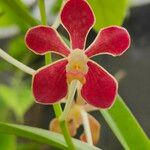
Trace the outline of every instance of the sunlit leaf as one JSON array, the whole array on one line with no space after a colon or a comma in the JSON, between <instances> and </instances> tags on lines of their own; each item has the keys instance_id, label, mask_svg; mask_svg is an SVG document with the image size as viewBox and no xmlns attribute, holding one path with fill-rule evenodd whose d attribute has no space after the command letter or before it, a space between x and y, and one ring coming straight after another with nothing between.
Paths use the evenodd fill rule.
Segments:
<instances>
[{"instance_id":1,"label":"sunlit leaf","mask_svg":"<svg viewBox=\"0 0 150 150\"><path fill-rule=\"evenodd\" d=\"M0 18L0 26L3 27L10 27L12 25L16 25L14 24L18 25L17 24L21 27L23 28L26 27L25 23L18 17L12 13L12 10L7 7L7 4L6 6L3 0L0 0L0 10L2 10L3 14Z\"/></svg>"},{"instance_id":2,"label":"sunlit leaf","mask_svg":"<svg viewBox=\"0 0 150 150\"><path fill-rule=\"evenodd\" d=\"M13 134L24 137L40 142L46 144L53 146L57 148L63 149L67 149L67 146L65 141L63 137L63 135L46 130L33 127L25 126L21 125L17 125L2 123L0 123L0 132L9 134ZM81 141L74 139L73 138L73 143L74 143L77 150L100 150L99 148L92 146L89 145L89 144L81 142Z\"/></svg>"},{"instance_id":3,"label":"sunlit leaf","mask_svg":"<svg viewBox=\"0 0 150 150\"><path fill-rule=\"evenodd\" d=\"M0 149L3 150L10 150L10 149L12 150L16 150L16 145L15 141L16 143L16 138L13 136L12 135L0 134Z\"/></svg>"},{"instance_id":4,"label":"sunlit leaf","mask_svg":"<svg viewBox=\"0 0 150 150\"><path fill-rule=\"evenodd\" d=\"M103 27L105 27L111 25L121 25L125 17L127 9L128 4L128 0L118 0L120 1L116 0L88 0L88 1L93 9L96 17L96 23L94 28L97 30L98 30Z\"/></svg>"},{"instance_id":5,"label":"sunlit leaf","mask_svg":"<svg viewBox=\"0 0 150 150\"><path fill-rule=\"evenodd\" d=\"M29 10L25 4L24 4L19 0L13 0L13 2L10 0L0 0L0 9L3 10L4 16L2 16L2 23L1 25L5 26L3 25L17 24L20 28L21 29L24 31L26 31L28 27L28 25L32 24L31 25L33 26L37 24L37 21L29 14ZM20 16L21 14L21 18Z\"/></svg>"},{"instance_id":6,"label":"sunlit leaf","mask_svg":"<svg viewBox=\"0 0 150 150\"><path fill-rule=\"evenodd\" d=\"M1 133L0 134L0 149L3 150L10 150L11 147L11 150L16 150L16 137L12 135L8 135ZM1 101L0 102L0 120L2 121L6 121L8 119L9 111L6 105Z\"/></svg>"}]
</instances>

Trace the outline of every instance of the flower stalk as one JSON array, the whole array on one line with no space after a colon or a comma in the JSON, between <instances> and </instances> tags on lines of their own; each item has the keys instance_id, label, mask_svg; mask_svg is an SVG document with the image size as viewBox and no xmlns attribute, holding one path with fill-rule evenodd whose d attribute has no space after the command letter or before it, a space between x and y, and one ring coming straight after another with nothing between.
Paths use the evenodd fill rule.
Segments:
<instances>
[{"instance_id":1,"label":"flower stalk","mask_svg":"<svg viewBox=\"0 0 150 150\"><path fill-rule=\"evenodd\" d=\"M47 24L46 17L45 5L44 0L38 0L39 9L40 9L41 18L41 22L44 26L45 25ZM45 56L45 63L48 64L52 62L51 54L49 53L48 52Z\"/></svg>"},{"instance_id":2,"label":"flower stalk","mask_svg":"<svg viewBox=\"0 0 150 150\"><path fill-rule=\"evenodd\" d=\"M70 83L68 93L68 99L66 100L66 104L63 112L59 119L61 121L67 120L66 119L66 118L68 114L69 113L72 106L72 105L74 98L75 93L77 88L78 80L74 80Z\"/></svg>"},{"instance_id":3,"label":"flower stalk","mask_svg":"<svg viewBox=\"0 0 150 150\"><path fill-rule=\"evenodd\" d=\"M62 133L65 139L69 149L71 150L75 150L75 148L70 135L67 125L65 120L61 121L60 120L60 125ZM40 10L41 17L41 21L43 25L46 25L46 16L45 7L44 0L38 0L38 2ZM58 118L60 117L62 113L62 109L60 103L56 103L58 104L54 104L53 106L56 117ZM52 62L51 53L47 53L45 56L45 63L46 65L51 63ZM56 28L59 26L59 17L57 17L56 22L55 26L54 24L53 27Z\"/></svg>"},{"instance_id":4,"label":"flower stalk","mask_svg":"<svg viewBox=\"0 0 150 150\"><path fill-rule=\"evenodd\" d=\"M38 0L39 10L40 8L41 20L42 24L45 25L47 24L46 18L46 14L45 7L44 0Z\"/></svg>"},{"instance_id":5,"label":"flower stalk","mask_svg":"<svg viewBox=\"0 0 150 150\"><path fill-rule=\"evenodd\" d=\"M57 16L55 21L52 26L53 28L57 29L59 27L60 21L60 14L58 12L58 16ZM64 0L62 2L62 4L61 9L63 7L66 1Z\"/></svg>"},{"instance_id":6,"label":"flower stalk","mask_svg":"<svg viewBox=\"0 0 150 150\"><path fill-rule=\"evenodd\" d=\"M58 13L58 16L57 16L55 21L53 25L51 26L56 29L59 27L60 21L59 22L60 18L60 15Z\"/></svg>"},{"instance_id":7,"label":"flower stalk","mask_svg":"<svg viewBox=\"0 0 150 150\"><path fill-rule=\"evenodd\" d=\"M36 71L31 68L25 65L19 61L15 59L9 55L4 51L1 49L0 50L0 57L1 57L5 60L18 68L23 71L27 73L28 74L33 75L35 72Z\"/></svg>"},{"instance_id":8,"label":"flower stalk","mask_svg":"<svg viewBox=\"0 0 150 150\"><path fill-rule=\"evenodd\" d=\"M93 142L91 133L90 124L89 123L88 114L86 113L87 112L82 109L81 112L80 112L83 120L83 124L86 137L88 144L92 146L93 144Z\"/></svg>"}]
</instances>

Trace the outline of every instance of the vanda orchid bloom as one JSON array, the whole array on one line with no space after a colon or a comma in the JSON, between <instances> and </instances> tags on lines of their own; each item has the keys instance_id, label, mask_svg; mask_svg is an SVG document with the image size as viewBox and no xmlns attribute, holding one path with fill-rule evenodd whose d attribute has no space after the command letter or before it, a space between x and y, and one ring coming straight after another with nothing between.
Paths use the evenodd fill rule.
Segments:
<instances>
[{"instance_id":1,"label":"vanda orchid bloom","mask_svg":"<svg viewBox=\"0 0 150 150\"><path fill-rule=\"evenodd\" d=\"M115 99L118 89L118 85L116 80L104 69L96 63L89 59L96 55L107 54L114 56L119 56L125 52L128 48L130 44L130 37L126 29L116 26L112 26L102 29L98 34L96 38L92 44L85 50L86 39L88 34L90 30L93 26L95 22L95 18L92 10L86 0L67 0L61 12L60 16L61 22L64 27L68 32L70 36L71 44L71 48L68 47L63 41L55 29L51 27L42 25L34 27L28 30L25 39L26 44L29 49L35 53L40 55L44 55L48 52L53 52L62 55L64 58L54 63L37 70L33 77L33 85L32 85L34 97L38 103L47 104L51 104L55 103L59 101L67 95L68 89L68 85L72 80L76 79L80 81L82 85L81 94L84 100L88 103L96 107L101 108L106 108L110 107L113 103Z\"/></svg>"}]
</instances>

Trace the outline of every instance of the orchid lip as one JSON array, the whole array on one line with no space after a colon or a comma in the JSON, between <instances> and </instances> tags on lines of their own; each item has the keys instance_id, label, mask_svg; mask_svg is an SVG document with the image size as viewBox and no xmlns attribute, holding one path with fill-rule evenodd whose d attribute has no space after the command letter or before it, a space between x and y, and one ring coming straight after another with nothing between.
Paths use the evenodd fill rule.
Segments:
<instances>
[{"instance_id":1,"label":"orchid lip","mask_svg":"<svg viewBox=\"0 0 150 150\"><path fill-rule=\"evenodd\" d=\"M85 84L86 80L85 78L85 74L81 72L77 71L72 72L74 71L70 72L67 72L66 76L67 74L67 79L68 83L71 83L72 80L76 79L80 81L82 83L80 84Z\"/></svg>"},{"instance_id":2,"label":"orchid lip","mask_svg":"<svg viewBox=\"0 0 150 150\"><path fill-rule=\"evenodd\" d=\"M78 71L71 71L66 73L74 76L82 75L80 76L85 76L85 74L77 70Z\"/></svg>"}]
</instances>

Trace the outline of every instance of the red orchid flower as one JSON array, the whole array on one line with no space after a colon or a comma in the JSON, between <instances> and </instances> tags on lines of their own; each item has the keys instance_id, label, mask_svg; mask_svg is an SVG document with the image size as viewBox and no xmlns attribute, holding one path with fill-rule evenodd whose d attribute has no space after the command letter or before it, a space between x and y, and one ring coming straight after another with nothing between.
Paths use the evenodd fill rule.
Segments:
<instances>
[{"instance_id":1,"label":"red orchid flower","mask_svg":"<svg viewBox=\"0 0 150 150\"><path fill-rule=\"evenodd\" d=\"M61 12L60 16L61 22L64 27L68 32L70 36L71 44L71 48L68 47L63 41L55 29L51 27L42 25L34 27L28 30L25 39L26 44L29 49L35 53L40 55L44 55L48 52L53 52L62 55L64 58L54 63L37 70L33 77L33 83L32 87L34 96L38 103L47 104L52 104L59 101L67 95L68 85L71 81L75 79L79 80L82 84L81 94L85 101L90 104L96 107L102 108L106 108L110 107L113 103L115 99L118 89L118 85L116 80L104 69L96 63L89 59L96 55L107 54L114 56L119 56L125 52L128 48L130 44L130 37L126 29L116 26L112 26L102 29L98 34L96 38L92 44L85 51L85 45L87 36L90 30L93 26L95 22L95 18L92 10L86 0L67 0Z\"/></svg>"}]
</instances>

